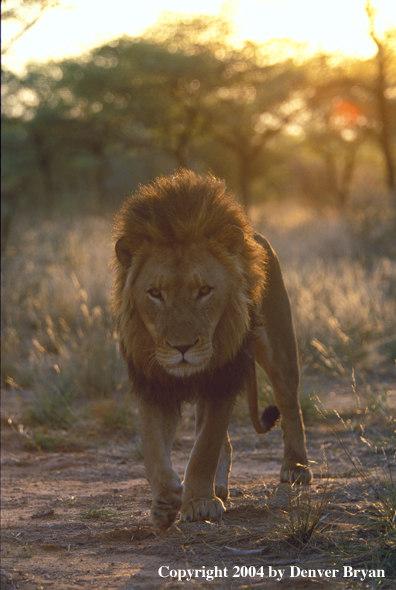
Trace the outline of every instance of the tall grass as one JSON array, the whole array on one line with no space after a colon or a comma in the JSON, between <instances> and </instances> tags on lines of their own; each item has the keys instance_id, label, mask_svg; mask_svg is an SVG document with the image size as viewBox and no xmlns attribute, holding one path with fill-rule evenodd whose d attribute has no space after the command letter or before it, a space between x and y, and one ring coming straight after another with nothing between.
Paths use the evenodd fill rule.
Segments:
<instances>
[{"instance_id":1,"label":"tall grass","mask_svg":"<svg viewBox=\"0 0 396 590\"><path fill-rule=\"evenodd\" d=\"M258 226L269 238L278 254L291 300L295 325L304 368L339 375L353 367L376 372L379 363L393 363L396 355L396 241L388 225L378 226L374 238L364 231L368 222L365 217L358 220L332 212L315 213L312 209L285 205L278 207L270 206L265 214L257 219ZM387 256L377 245L381 234L381 244L394 242L394 247L389 247ZM365 236L364 252L361 244Z\"/></svg>"},{"instance_id":2,"label":"tall grass","mask_svg":"<svg viewBox=\"0 0 396 590\"><path fill-rule=\"evenodd\" d=\"M387 337L396 336L396 262L385 258L377 259L373 268L368 269L360 262L344 257L334 260L319 259L305 265L301 264L294 268L288 267L286 271L286 279L291 296L297 333L299 338L300 348L304 355L313 365L339 374L344 372L345 367L364 365L367 369L374 369L372 352L378 348Z\"/></svg>"},{"instance_id":3,"label":"tall grass","mask_svg":"<svg viewBox=\"0 0 396 590\"><path fill-rule=\"evenodd\" d=\"M2 266L2 384L34 389L42 399L68 407L77 399L91 399L102 398L128 388L124 364L121 358L109 302L111 287L110 261L112 253L110 220L92 217L75 221L54 220L30 225L28 220L21 220L19 226L15 226ZM379 362L392 361L394 353L393 339L396 334L396 261L390 257L373 254L370 265L354 254L355 238L344 218L338 215L324 217L303 207L267 206L264 212L265 222L256 219L258 229L268 236L279 255L291 300L303 365L306 371L319 370L339 375L352 366L376 371Z\"/></svg>"},{"instance_id":4,"label":"tall grass","mask_svg":"<svg viewBox=\"0 0 396 590\"><path fill-rule=\"evenodd\" d=\"M111 253L110 224L101 219L92 219L66 224L59 222L46 222L39 226L19 232L6 255L2 268L2 381L28 388L34 388L46 395L50 391L63 398L93 397L115 393L125 380L125 372L119 349L110 308L111 272L109 265Z\"/></svg>"}]
</instances>

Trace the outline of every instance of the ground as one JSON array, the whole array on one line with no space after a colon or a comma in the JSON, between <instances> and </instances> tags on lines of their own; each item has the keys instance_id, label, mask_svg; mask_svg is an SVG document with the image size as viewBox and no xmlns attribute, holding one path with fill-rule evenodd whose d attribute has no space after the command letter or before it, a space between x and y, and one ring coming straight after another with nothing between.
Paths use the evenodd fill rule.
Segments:
<instances>
[{"instance_id":1,"label":"ground","mask_svg":"<svg viewBox=\"0 0 396 590\"><path fill-rule=\"evenodd\" d=\"M389 483L389 465L393 459L395 447L368 443L384 433L385 425L378 410L368 419L369 408L362 408L349 384L334 381L326 385L324 411L333 406L339 409L340 417L329 417L328 422L318 415L307 423L307 445L314 475L314 484L301 488L278 484L282 452L280 427L263 437L256 436L249 422L239 419L229 428L234 449L230 499L221 522L177 523L165 532L158 532L148 520L151 497L142 459L126 437L113 435L85 444L46 451L31 445L29 432L21 422L25 405L32 402L32 394L7 390L2 393L2 589L41 590L54 588L61 590L83 587L88 590L146 590L158 588L253 588L258 587L291 589L395 587L395 535L389 533L379 497ZM188 415L182 422L174 450L174 466L182 476L192 444L193 423ZM396 393L388 382L387 411L393 412L396 407ZM275 570L283 570L281 583L275 577ZM355 417L365 413L366 427Z\"/></svg>"}]
</instances>

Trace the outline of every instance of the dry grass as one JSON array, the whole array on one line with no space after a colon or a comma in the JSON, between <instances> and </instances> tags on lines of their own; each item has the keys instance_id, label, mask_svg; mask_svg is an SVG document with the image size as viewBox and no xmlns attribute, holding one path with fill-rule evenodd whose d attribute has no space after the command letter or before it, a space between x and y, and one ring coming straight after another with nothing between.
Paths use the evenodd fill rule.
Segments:
<instances>
[{"instance_id":1,"label":"dry grass","mask_svg":"<svg viewBox=\"0 0 396 590\"><path fill-rule=\"evenodd\" d=\"M376 371L380 362L394 362L396 355L396 253L392 230L385 221L371 229L371 233L365 229L367 225L375 225L376 213L371 211L372 219L360 215L359 221L329 211L318 214L311 210L294 205L290 208L284 205L279 208L272 206L257 219L257 224L268 237L279 255L291 301L302 360L303 369L318 369L328 374L340 375L349 372L351 368ZM377 243L389 243L388 254Z\"/></svg>"},{"instance_id":2,"label":"dry grass","mask_svg":"<svg viewBox=\"0 0 396 590\"><path fill-rule=\"evenodd\" d=\"M53 395L66 403L78 397L95 398L112 394L126 384L125 371L120 355L109 303L111 284L111 273L109 265L111 254L110 224L100 219L91 219L65 225L49 221L36 228L21 232L9 250L3 264L2 275L3 295L2 318L2 381L25 388L34 388L47 394L50 387Z\"/></svg>"},{"instance_id":3,"label":"dry grass","mask_svg":"<svg viewBox=\"0 0 396 590\"><path fill-rule=\"evenodd\" d=\"M122 401L122 412L114 408L102 418L103 426L128 429L133 421L133 412L128 416L128 383L116 336L110 307L112 246L109 221L99 218L89 218L78 221L45 221L31 228L24 219L15 229L2 266L2 385L36 390L38 404L28 412L30 423L68 429L81 418L79 404L119 395ZM358 373L377 370L395 357L396 327L396 261L389 257L373 255L370 264L352 255L356 239L345 218L332 214L321 216L305 207L268 206L261 214L268 222L256 219L258 227L269 237L280 257L292 304L304 374L320 373L326 376L348 375L352 368ZM315 417L311 391L302 392L302 404L306 422ZM261 402L270 402L272 394L266 375L260 374ZM94 419L98 417L97 408L92 407Z\"/></svg>"},{"instance_id":4,"label":"dry grass","mask_svg":"<svg viewBox=\"0 0 396 590\"><path fill-rule=\"evenodd\" d=\"M234 563L247 563L245 551L252 552L248 562L267 565L277 562L306 564L343 563L359 567L385 568L390 585L396 577L394 558L396 547L395 462L396 428L389 399L395 394L392 378L396 336L396 258L374 249L370 258L359 254L356 235L346 219L330 214L326 218L301 207L282 211L268 206L264 216L272 222L256 223L269 238L279 255L292 303L303 369L302 406L311 441L316 437L342 461L345 476L335 476L336 459L325 475L316 472L314 486L265 485L252 479L233 500L221 523L198 523L177 525L164 539L153 535L143 516L135 530L112 505L75 506L75 519L91 520L93 528L111 520L111 531L98 530L98 542L118 532L113 520L120 522L120 541L147 537L146 554L171 555L184 560L234 559ZM30 428L25 440L29 451L69 451L102 442L104 437L133 442L129 450L138 462L141 458L140 440L136 435L136 413L130 398L125 368L120 355L109 302L111 287L111 254L110 223L96 217L75 222L50 221L29 228L26 221L16 228L2 265L2 386L18 392L18 388L34 391L35 402L26 409L21 421ZM335 414L325 410L329 388L346 382L352 374L349 395L356 406ZM272 392L264 373L259 373L261 405L270 401ZM253 452L255 443L247 437L234 447ZM239 422L248 422L246 408L242 408ZM354 512L351 497L358 499L360 509ZM32 557L27 541L25 552L18 557ZM21 424L7 421L17 432Z\"/></svg>"}]
</instances>

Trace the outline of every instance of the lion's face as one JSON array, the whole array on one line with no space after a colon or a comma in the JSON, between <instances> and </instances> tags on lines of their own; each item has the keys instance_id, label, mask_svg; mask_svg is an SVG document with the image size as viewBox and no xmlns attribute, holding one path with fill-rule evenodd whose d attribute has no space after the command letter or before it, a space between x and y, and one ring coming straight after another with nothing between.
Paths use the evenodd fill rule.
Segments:
<instances>
[{"instance_id":1,"label":"lion's face","mask_svg":"<svg viewBox=\"0 0 396 590\"><path fill-rule=\"evenodd\" d=\"M184 247L180 245L175 247L151 245L149 253L141 266L133 284L131 294L138 312L154 344L152 355L157 363L169 374L178 377L188 377L207 368L216 352L215 333L229 301L232 289L237 288L231 275L205 244L196 243Z\"/></svg>"},{"instance_id":2,"label":"lion's face","mask_svg":"<svg viewBox=\"0 0 396 590\"><path fill-rule=\"evenodd\" d=\"M175 385L175 379L193 377L203 372L212 372L234 359L251 330L251 321L261 300L266 275L264 250L254 238L253 230L243 211L227 194L224 183L211 177L201 176L185 171L173 177L163 178L151 186L143 187L138 193L127 200L117 217L115 228L115 265L114 304L123 355L127 362L131 380L145 376L145 383L165 383Z\"/></svg>"}]
</instances>

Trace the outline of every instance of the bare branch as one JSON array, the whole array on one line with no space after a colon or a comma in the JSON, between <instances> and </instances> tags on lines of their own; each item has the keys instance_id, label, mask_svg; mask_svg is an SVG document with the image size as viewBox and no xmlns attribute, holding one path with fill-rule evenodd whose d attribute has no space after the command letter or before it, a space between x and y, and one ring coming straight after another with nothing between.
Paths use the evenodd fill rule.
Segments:
<instances>
[{"instance_id":1,"label":"bare branch","mask_svg":"<svg viewBox=\"0 0 396 590\"><path fill-rule=\"evenodd\" d=\"M15 2L11 2L8 0L3 0L3 6L6 5L2 12L2 18L3 22L13 20L17 21L21 26L20 31L5 44L3 46L1 50L1 55L5 55L20 38L30 29L35 25L42 16L44 12L57 6L60 4L60 0L19 0ZM35 14L31 14L33 10Z\"/></svg>"}]
</instances>

